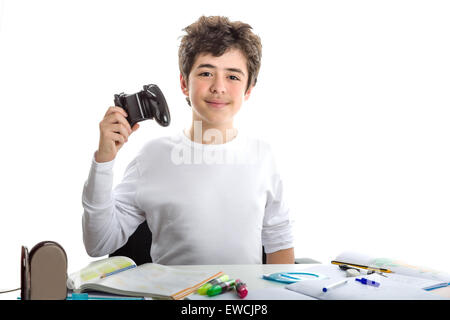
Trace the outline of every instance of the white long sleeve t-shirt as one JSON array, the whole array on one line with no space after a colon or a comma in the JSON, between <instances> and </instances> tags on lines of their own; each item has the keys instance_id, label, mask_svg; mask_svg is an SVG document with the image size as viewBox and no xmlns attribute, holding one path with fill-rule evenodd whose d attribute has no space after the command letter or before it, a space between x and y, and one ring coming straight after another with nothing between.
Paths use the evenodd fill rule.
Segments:
<instances>
[{"instance_id":1,"label":"white long sleeve t-shirt","mask_svg":"<svg viewBox=\"0 0 450 320\"><path fill-rule=\"evenodd\" d=\"M129 237L145 219L152 233L151 255L153 262L169 265L204 264L260 264L262 257L262 245L267 253L293 247L292 227L288 208L283 197L283 186L269 145L261 140L248 138L239 134L232 140L224 144L200 144L192 141L181 131L175 136L158 138L148 142L134 160L128 165L122 181L113 189L113 162L98 163L93 159L88 179L84 186L82 200L84 211L82 222L84 244L89 255L98 257L112 253L126 243Z\"/></svg>"}]
</instances>

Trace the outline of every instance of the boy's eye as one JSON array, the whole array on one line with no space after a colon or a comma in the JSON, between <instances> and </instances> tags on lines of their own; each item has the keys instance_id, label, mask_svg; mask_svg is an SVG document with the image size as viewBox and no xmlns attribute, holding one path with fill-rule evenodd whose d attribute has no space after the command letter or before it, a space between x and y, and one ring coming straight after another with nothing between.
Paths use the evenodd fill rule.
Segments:
<instances>
[{"instance_id":1,"label":"boy's eye","mask_svg":"<svg viewBox=\"0 0 450 320\"><path fill-rule=\"evenodd\" d=\"M202 71L199 75L199 76L204 77L209 77L213 76L212 73L211 73L207 71L203 72ZM234 75L230 75L229 78L232 80L237 81L235 80L240 81L239 77L238 77Z\"/></svg>"}]
</instances>

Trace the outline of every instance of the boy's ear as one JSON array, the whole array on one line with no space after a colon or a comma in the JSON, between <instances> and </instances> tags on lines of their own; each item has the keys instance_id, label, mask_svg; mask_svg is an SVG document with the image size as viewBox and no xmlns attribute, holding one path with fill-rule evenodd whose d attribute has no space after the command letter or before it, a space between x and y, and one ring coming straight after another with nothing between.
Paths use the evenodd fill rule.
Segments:
<instances>
[{"instance_id":1,"label":"boy's ear","mask_svg":"<svg viewBox=\"0 0 450 320\"><path fill-rule=\"evenodd\" d=\"M186 81L181 73L180 74L180 83L181 89L183 93L185 96L189 96L189 93L187 81Z\"/></svg>"},{"instance_id":2,"label":"boy's ear","mask_svg":"<svg viewBox=\"0 0 450 320\"><path fill-rule=\"evenodd\" d=\"M244 96L244 101L246 101L249 99L252 89L253 91L254 85L251 85L246 92Z\"/></svg>"}]
</instances>

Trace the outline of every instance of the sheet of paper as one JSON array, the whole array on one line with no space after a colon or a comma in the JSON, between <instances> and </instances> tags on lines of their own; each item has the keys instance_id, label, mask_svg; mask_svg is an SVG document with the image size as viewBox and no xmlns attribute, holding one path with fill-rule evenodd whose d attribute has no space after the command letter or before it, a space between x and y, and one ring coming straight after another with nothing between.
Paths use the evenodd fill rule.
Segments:
<instances>
[{"instance_id":1,"label":"sheet of paper","mask_svg":"<svg viewBox=\"0 0 450 320\"><path fill-rule=\"evenodd\" d=\"M445 298L436 295L429 291L426 291L417 287L389 279L375 274L363 277L376 281L380 283L379 287L364 285L359 282L355 281L355 277L349 277L347 283L338 287L332 289L326 292L321 291L323 288L343 279L341 278L332 278L324 280L318 280L302 281L286 286L287 289L320 299L327 300L440 300Z\"/></svg>"},{"instance_id":2,"label":"sheet of paper","mask_svg":"<svg viewBox=\"0 0 450 320\"><path fill-rule=\"evenodd\" d=\"M413 277L395 273L388 273L384 275L390 279L390 280L409 285L422 289L424 289L438 285L444 283L439 280L434 280L422 278ZM341 270L338 265L327 264L324 264L304 269L303 271L308 272L317 273L325 275L337 281L340 279L344 279L347 277L346 272ZM360 277L367 277L367 274L361 274Z\"/></svg>"}]
</instances>

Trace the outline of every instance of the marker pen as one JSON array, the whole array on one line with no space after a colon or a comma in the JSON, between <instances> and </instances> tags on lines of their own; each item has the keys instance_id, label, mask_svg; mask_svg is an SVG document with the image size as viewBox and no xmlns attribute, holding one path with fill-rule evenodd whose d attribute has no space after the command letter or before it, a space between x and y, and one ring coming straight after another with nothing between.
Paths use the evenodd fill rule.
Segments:
<instances>
[{"instance_id":1,"label":"marker pen","mask_svg":"<svg viewBox=\"0 0 450 320\"><path fill-rule=\"evenodd\" d=\"M356 278L355 281L357 281L361 283L361 284L377 287L381 286L380 285L380 283L369 279L363 278L360 279Z\"/></svg>"},{"instance_id":2,"label":"marker pen","mask_svg":"<svg viewBox=\"0 0 450 320\"><path fill-rule=\"evenodd\" d=\"M213 286L212 287L208 289L207 294L209 297L214 296L225 292L233 289L235 284L235 280L231 280L223 282L222 282Z\"/></svg>"},{"instance_id":3,"label":"marker pen","mask_svg":"<svg viewBox=\"0 0 450 320\"><path fill-rule=\"evenodd\" d=\"M344 280L343 280L330 285L327 285L329 286L323 288L322 291L325 292L329 291L331 289L335 288L344 284L348 282L348 279Z\"/></svg>"},{"instance_id":4,"label":"marker pen","mask_svg":"<svg viewBox=\"0 0 450 320\"><path fill-rule=\"evenodd\" d=\"M248 292L245 282L244 284L240 279L236 279L235 281L235 285L236 291L238 295L240 298L244 298L247 296Z\"/></svg>"},{"instance_id":5,"label":"marker pen","mask_svg":"<svg viewBox=\"0 0 450 320\"><path fill-rule=\"evenodd\" d=\"M197 293L201 295L206 295L208 290L213 286L225 281L229 280L229 276L225 274L217 278L211 280L202 286L197 290Z\"/></svg>"}]
</instances>

